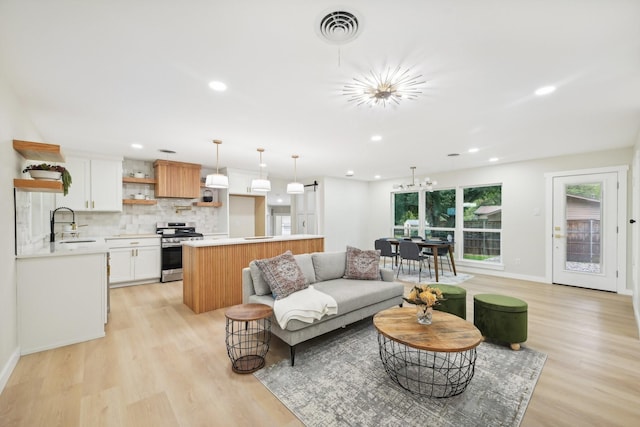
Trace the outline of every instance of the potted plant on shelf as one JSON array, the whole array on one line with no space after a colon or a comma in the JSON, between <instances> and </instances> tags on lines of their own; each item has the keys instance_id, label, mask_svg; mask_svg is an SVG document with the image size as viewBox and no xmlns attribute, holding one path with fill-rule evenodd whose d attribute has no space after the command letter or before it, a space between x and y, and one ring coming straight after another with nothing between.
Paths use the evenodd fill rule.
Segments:
<instances>
[{"instance_id":1,"label":"potted plant on shelf","mask_svg":"<svg viewBox=\"0 0 640 427\"><path fill-rule=\"evenodd\" d=\"M68 193L68 189L72 182L71 176L69 172L64 166L54 165L43 163L41 164L33 164L26 167L23 171L23 173L29 172L33 179L58 180L62 177L63 191L65 197Z\"/></svg>"}]
</instances>

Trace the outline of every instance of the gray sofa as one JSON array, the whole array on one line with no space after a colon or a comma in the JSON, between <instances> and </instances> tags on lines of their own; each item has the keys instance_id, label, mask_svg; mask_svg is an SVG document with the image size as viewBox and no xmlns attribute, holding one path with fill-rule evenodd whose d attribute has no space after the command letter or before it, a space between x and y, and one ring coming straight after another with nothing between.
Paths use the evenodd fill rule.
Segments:
<instances>
[{"instance_id":1,"label":"gray sofa","mask_svg":"<svg viewBox=\"0 0 640 427\"><path fill-rule=\"evenodd\" d=\"M290 346L290 360L292 367L295 360L295 346L300 343L370 316L382 310L398 305L402 305L404 286L395 282L392 270L380 269L380 280L356 280L343 278L346 266L346 252L325 252L294 255L296 261L301 268L307 280L317 290L333 297L337 303L337 315L327 315L309 324L298 320L291 320L284 331L273 317L271 332ZM265 284L259 282L264 280L257 266L252 262L248 268L244 268L242 274L243 303L261 303L273 307L275 301L271 293L265 293Z\"/></svg>"}]
</instances>

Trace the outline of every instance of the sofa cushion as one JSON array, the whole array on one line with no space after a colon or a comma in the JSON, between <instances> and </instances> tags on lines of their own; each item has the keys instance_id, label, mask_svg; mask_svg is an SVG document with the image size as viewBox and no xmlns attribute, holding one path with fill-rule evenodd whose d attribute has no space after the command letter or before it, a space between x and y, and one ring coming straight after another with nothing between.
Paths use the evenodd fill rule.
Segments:
<instances>
[{"instance_id":1,"label":"sofa cushion","mask_svg":"<svg viewBox=\"0 0 640 427\"><path fill-rule=\"evenodd\" d=\"M380 254L380 250L361 250L355 247L347 246L346 255L346 262L344 278L348 279L371 280L379 280L380 278L379 268Z\"/></svg>"},{"instance_id":2,"label":"sofa cushion","mask_svg":"<svg viewBox=\"0 0 640 427\"><path fill-rule=\"evenodd\" d=\"M265 280L255 260L250 262L249 267L254 288L255 294L260 296L265 295L270 295L272 292L268 284Z\"/></svg>"},{"instance_id":3,"label":"sofa cushion","mask_svg":"<svg viewBox=\"0 0 640 427\"><path fill-rule=\"evenodd\" d=\"M338 307L338 315L362 308L376 303L403 295L404 289L404 285L398 282L390 282L363 280L342 279L314 283L314 289L332 296L336 300Z\"/></svg>"},{"instance_id":4,"label":"sofa cushion","mask_svg":"<svg viewBox=\"0 0 640 427\"><path fill-rule=\"evenodd\" d=\"M309 286L301 269L290 251L284 253L272 258L257 260L255 262L269 286L275 298L280 299L285 297L296 291L304 289Z\"/></svg>"},{"instance_id":5,"label":"sofa cushion","mask_svg":"<svg viewBox=\"0 0 640 427\"><path fill-rule=\"evenodd\" d=\"M308 284L312 284L316 282L316 279L314 267L312 259L311 254L306 253L304 254L300 254L294 255L294 258L300 267Z\"/></svg>"},{"instance_id":6,"label":"sofa cushion","mask_svg":"<svg viewBox=\"0 0 640 427\"><path fill-rule=\"evenodd\" d=\"M346 252L342 251L337 252L320 252L312 253L312 259L315 272L316 282L341 278L345 275L346 256Z\"/></svg>"}]
</instances>

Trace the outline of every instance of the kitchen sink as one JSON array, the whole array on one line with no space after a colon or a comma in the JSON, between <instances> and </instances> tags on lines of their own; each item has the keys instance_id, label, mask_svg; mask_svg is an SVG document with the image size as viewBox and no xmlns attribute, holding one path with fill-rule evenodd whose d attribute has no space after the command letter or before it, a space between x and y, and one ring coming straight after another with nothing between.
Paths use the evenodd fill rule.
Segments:
<instances>
[{"instance_id":1,"label":"kitchen sink","mask_svg":"<svg viewBox=\"0 0 640 427\"><path fill-rule=\"evenodd\" d=\"M61 244L65 244L80 243L89 243L96 242L96 240L90 239L87 239L83 240L70 240L58 242Z\"/></svg>"}]
</instances>

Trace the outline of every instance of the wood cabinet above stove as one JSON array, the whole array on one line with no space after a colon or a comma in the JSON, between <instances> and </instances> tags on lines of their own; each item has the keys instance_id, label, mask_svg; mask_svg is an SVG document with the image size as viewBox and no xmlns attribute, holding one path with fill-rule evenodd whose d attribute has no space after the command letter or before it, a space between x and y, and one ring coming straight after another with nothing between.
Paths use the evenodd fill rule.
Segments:
<instances>
[{"instance_id":1,"label":"wood cabinet above stove","mask_svg":"<svg viewBox=\"0 0 640 427\"><path fill-rule=\"evenodd\" d=\"M154 163L155 176L156 180L155 193L156 198L162 197L171 198L200 198L200 181L201 165L189 163L160 160L156 160Z\"/></svg>"}]
</instances>

